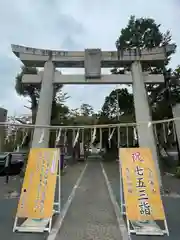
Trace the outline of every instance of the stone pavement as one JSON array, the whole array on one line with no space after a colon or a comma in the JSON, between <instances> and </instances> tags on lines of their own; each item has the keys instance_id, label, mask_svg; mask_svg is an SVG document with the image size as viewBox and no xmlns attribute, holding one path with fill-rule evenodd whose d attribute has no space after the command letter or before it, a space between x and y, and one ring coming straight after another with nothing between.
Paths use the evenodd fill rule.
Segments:
<instances>
[{"instance_id":1,"label":"stone pavement","mask_svg":"<svg viewBox=\"0 0 180 240\"><path fill-rule=\"evenodd\" d=\"M113 207L110 198L109 194L99 161L94 161L89 163L79 186L76 190L75 196L70 206L60 229L57 235L56 240L114 240L118 240L122 239L117 221Z\"/></svg>"}]
</instances>

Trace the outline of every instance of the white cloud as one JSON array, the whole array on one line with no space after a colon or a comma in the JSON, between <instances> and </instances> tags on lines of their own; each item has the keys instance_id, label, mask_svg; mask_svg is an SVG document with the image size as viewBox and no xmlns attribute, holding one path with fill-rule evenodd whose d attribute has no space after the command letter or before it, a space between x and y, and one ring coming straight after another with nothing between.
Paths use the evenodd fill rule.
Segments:
<instances>
[{"instance_id":1,"label":"white cloud","mask_svg":"<svg viewBox=\"0 0 180 240\"><path fill-rule=\"evenodd\" d=\"M21 63L13 55L10 47L11 43L40 48L65 49L68 50L82 50L85 48L92 48L96 47L105 50L115 49L115 42L120 32L121 28L125 27L130 15L134 15L138 17L153 17L158 23L162 24L162 31L170 30L173 36L173 40L180 46L180 37L178 24L180 20L179 13L180 9L180 5L177 0L172 1L166 0L153 0L149 1L139 0L134 0L131 4L127 1L117 0L101 0L97 1L93 0L68 0L50 0L21 0L15 1L7 0L0 2L0 28L1 34L0 57L1 62L0 71L0 76L1 82L0 87L1 91L0 98L0 105L6 107L12 115L14 111L22 113L28 111L23 107L26 101L16 96L14 89L14 80L16 75L20 70ZM91 104L97 109L101 107L105 96L109 93L113 86L100 86L66 86L65 88L71 96L69 103L72 107L77 107L83 102ZM178 49L171 62L171 66L174 67L180 63L180 51Z\"/></svg>"}]
</instances>

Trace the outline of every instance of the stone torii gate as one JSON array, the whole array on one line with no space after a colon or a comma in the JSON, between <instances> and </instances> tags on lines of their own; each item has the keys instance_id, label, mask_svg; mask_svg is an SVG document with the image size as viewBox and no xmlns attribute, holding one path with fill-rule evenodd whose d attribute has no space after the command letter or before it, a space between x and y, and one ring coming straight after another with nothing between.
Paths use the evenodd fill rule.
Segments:
<instances>
[{"instance_id":1,"label":"stone torii gate","mask_svg":"<svg viewBox=\"0 0 180 240\"><path fill-rule=\"evenodd\" d=\"M166 54L171 51L176 47L173 45L168 45L165 47L154 48L150 50L146 49L142 50L140 54L138 50L124 51L119 57L117 51L101 51L101 49L85 49L85 51L56 51L32 48L16 45L12 45L12 52L21 60L23 64L29 67L44 67L44 71L40 72L36 75L24 75L22 80L24 84L32 84L41 83L41 87L39 103L36 121L36 125L50 125L51 114L53 94L53 84L59 83L64 84L133 84L133 91L135 108L136 120L138 122L145 122L137 126L139 142L140 147L147 147L151 148L153 156L158 172L159 173L158 159L155 140L152 126L147 124L151 121L151 116L149 108L145 84L152 83L150 84L163 83L165 78L160 74L149 75L148 73L142 71L141 63L147 63L152 66L158 62L164 62L166 59ZM39 142L42 132L41 128L35 128L32 143L32 147L48 147L49 135L49 128L44 128L44 141ZM109 75L101 75L101 68L123 67L125 65L129 65L131 69L131 74ZM56 66L58 68L84 68L85 70L84 75L65 75L55 71Z\"/></svg>"}]
</instances>

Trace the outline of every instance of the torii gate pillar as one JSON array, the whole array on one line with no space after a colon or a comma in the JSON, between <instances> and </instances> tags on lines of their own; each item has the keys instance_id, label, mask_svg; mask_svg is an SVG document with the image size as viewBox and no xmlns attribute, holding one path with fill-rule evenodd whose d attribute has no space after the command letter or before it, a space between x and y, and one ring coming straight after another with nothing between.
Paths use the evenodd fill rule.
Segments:
<instances>
[{"instance_id":1,"label":"torii gate pillar","mask_svg":"<svg viewBox=\"0 0 180 240\"><path fill-rule=\"evenodd\" d=\"M49 60L45 63L44 68L44 70L42 79L40 95L36 120L36 125L46 125L46 126L51 124L51 117L52 103L54 91L53 83L54 79L54 74L55 70L54 65L51 60ZM42 128L35 128L34 131L32 142L32 148L47 148L49 144L49 136L50 132L48 128L40 129Z\"/></svg>"},{"instance_id":2,"label":"torii gate pillar","mask_svg":"<svg viewBox=\"0 0 180 240\"><path fill-rule=\"evenodd\" d=\"M136 61L132 64L131 71L132 69L133 87L134 105L135 107L136 123L145 122L141 124L137 124L138 136L139 146L142 147L147 147L151 149L154 161L155 161L158 177L160 185L162 185L161 180L159 164L156 144L154 134L153 127L151 123L152 119L149 106L147 94L144 82L142 71L142 67L140 61Z\"/></svg>"}]
</instances>

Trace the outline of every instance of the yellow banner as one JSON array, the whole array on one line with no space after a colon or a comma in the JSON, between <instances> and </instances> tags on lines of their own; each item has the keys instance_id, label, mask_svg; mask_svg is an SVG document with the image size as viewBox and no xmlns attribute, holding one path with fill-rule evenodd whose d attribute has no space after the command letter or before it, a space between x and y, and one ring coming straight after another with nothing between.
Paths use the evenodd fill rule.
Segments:
<instances>
[{"instance_id":1,"label":"yellow banner","mask_svg":"<svg viewBox=\"0 0 180 240\"><path fill-rule=\"evenodd\" d=\"M58 164L60 156L60 150L51 148L34 148L30 150L28 161L22 189L17 211L17 217L26 218L32 218L36 219L43 218L50 218L53 214L53 208L56 183Z\"/></svg>"},{"instance_id":2,"label":"yellow banner","mask_svg":"<svg viewBox=\"0 0 180 240\"><path fill-rule=\"evenodd\" d=\"M123 182L124 195L125 201L127 218L130 220L135 220L139 221L146 220L164 220L165 218L164 210L160 194L160 190L154 162L152 156L150 149L146 148L120 148L119 151Z\"/></svg>"}]
</instances>

